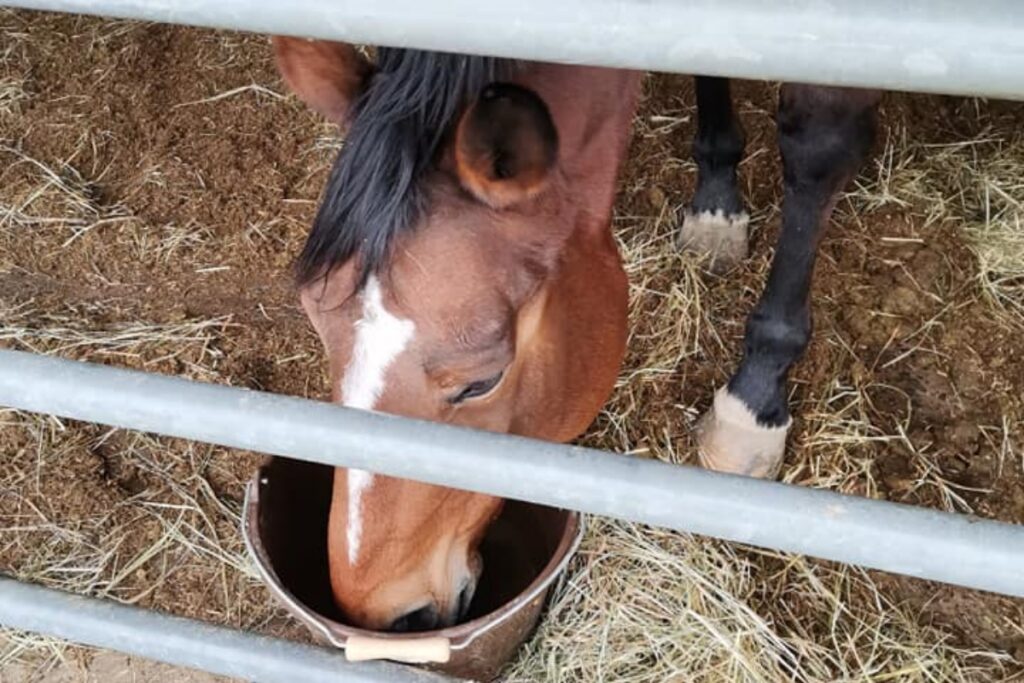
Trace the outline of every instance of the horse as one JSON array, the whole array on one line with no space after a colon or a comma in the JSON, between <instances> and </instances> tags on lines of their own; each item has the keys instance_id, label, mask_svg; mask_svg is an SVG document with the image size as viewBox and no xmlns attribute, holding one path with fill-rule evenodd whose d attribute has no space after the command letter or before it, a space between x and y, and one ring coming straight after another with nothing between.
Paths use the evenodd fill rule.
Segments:
<instances>
[{"instance_id":1,"label":"horse","mask_svg":"<svg viewBox=\"0 0 1024 683\"><path fill-rule=\"evenodd\" d=\"M570 441L587 429L611 393L624 356L627 336L627 280L610 227L617 177L625 156L643 75L635 71L538 63L380 47L374 64L350 44L274 36L271 40L282 79L303 102L339 125L346 134L296 269L300 300L327 353L332 400L346 406L549 440ZM809 289L817 244L843 186L864 162L873 141L878 91L783 84L777 117L786 184L782 230L766 287L747 324L743 358L731 380L717 391L697 430L699 461L714 470L763 477L776 475L791 422L786 400L786 376L810 341ZM354 626L400 632L453 625L466 614L482 569L478 548L484 532L502 507L500 498L347 469L335 470L327 539L332 594L339 609ZM707 253L711 268L722 269L746 255L748 218L735 180L745 136L732 110L728 79L697 76L698 132L693 146L699 182L678 234L679 248Z\"/></svg>"}]
</instances>

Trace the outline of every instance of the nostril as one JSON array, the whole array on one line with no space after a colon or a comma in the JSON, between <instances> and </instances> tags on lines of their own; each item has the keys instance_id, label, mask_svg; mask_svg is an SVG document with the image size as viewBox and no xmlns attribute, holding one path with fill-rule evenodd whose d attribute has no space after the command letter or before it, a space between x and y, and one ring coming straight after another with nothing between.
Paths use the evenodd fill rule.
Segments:
<instances>
[{"instance_id":1,"label":"nostril","mask_svg":"<svg viewBox=\"0 0 1024 683\"><path fill-rule=\"evenodd\" d=\"M473 582L467 582L460 593L458 601L458 610L457 619L464 619L468 613L474 596L475 588Z\"/></svg>"},{"instance_id":2,"label":"nostril","mask_svg":"<svg viewBox=\"0 0 1024 683\"><path fill-rule=\"evenodd\" d=\"M436 609L433 605L428 605L408 613L396 620L388 627L387 631L402 633L429 630L437 627L439 619L438 613Z\"/></svg>"}]
</instances>

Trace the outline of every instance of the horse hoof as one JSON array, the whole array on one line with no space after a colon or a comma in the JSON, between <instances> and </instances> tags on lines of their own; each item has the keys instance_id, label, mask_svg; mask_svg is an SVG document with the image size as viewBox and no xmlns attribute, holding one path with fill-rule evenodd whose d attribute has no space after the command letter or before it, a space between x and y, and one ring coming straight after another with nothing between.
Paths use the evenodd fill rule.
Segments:
<instances>
[{"instance_id":1,"label":"horse hoof","mask_svg":"<svg viewBox=\"0 0 1024 683\"><path fill-rule=\"evenodd\" d=\"M784 456L787 433L791 425L791 418L783 426L769 427L758 424L756 417L739 399L729 393L727 387L723 387L716 392L713 404L698 423L696 430L699 460L703 467L716 471L769 479L777 478Z\"/></svg>"},{"instance_id":2,"label":"horse hoof","mask_svg":"<svg viewBox=\"0 0 1024 683\"><path fill-rule=\"evenodd\" d=\"M677 238L677 245L680 250L708 256L708 270L719 274L730 269L746 258L748 253L748 237L749 215L745 212L728 216L721 210L715 212L705 211L695 213L690 210L686 210Z\"/></svg>"}]
</instances>

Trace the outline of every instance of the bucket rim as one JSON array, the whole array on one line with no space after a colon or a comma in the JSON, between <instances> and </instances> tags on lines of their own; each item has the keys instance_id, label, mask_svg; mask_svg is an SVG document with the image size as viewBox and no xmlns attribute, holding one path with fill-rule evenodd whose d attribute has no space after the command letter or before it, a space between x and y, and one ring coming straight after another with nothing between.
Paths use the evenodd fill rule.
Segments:
<instances>
[{"instance_id":1,"label":"bucket rim","mask_svg":"<svg viewBox=\"0 0 1024 683\"><path fill-rule=\"evenodd\" d=\"M516 597L494 610L470 621L441 629L410 633L388 633L359 628L323 616L298 599L280 580L273 567L262 540L258 515L261 484L269 483L266 466L259 469L246 485L242 517L242 534L246 549L261 578L272 592L292 614L336 648L345 649L348 637L385 641L404 642L443 638L448 640L450 650L461 650L470 646L476 639L497 627L525 608L534 600L546 592L555 580L561 576L578 550L583 538L585 527L584 518L576 511L553 508L565 513L565 527L561 534L558 544L541 572Z\"/></svg>"}]
</instances>

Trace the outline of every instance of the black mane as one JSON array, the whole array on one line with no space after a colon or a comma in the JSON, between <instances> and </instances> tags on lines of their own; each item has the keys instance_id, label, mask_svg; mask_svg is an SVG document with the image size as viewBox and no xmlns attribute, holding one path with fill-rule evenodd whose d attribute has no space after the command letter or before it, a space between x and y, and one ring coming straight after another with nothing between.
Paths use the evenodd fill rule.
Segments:
<instances>
[{"instance_id":1,"label":"black mane","mask_svg":"<svg viewBox=\"0 0 1024 683\"><path fill-rule=\"evenodd\" d=\"M386 263L394 237L413 226L423 203L420 181L435 158L445 133L468 99L511 69L508 60L403 49L379 48L376 71L368 87L355 104L345 143L333 166L318 214L296 266L299 284L307 284L352 258L358 256L361 270L360 286Z\"/></svg>"}]
</instances>

